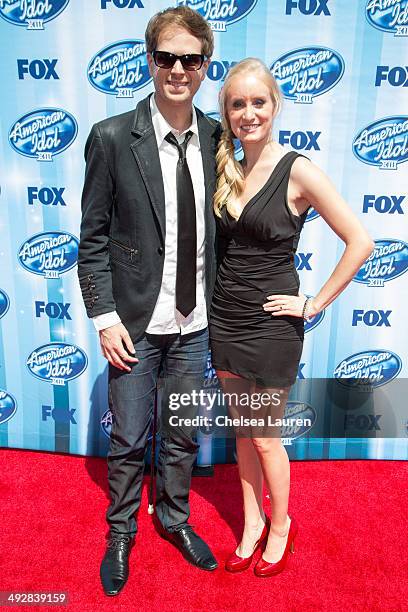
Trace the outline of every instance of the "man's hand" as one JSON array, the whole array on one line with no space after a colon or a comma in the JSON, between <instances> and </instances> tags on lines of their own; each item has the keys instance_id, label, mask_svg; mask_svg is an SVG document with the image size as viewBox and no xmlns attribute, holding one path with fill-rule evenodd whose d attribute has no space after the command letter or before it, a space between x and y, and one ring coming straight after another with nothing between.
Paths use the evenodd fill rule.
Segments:
<instances>
[{"instance_id":1,"label":"man's hand","mask_svg":"<svg viewBox=\"0 0 408 612\"><path fill-rule=\"evenodd\" d=\"M119 369L127 371L131 371L131 369L125 362L139 363L135 355L134 346L127 330L122 323L118 323L99 332L100 343L103 356L109 361L109 363Z\"/></svg>"}]
</instances>

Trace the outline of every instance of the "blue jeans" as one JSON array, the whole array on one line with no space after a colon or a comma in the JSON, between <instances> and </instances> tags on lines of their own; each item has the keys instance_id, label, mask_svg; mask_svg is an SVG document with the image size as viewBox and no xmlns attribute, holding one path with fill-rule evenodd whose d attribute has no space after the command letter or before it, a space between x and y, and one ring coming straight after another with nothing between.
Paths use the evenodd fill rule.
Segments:
<instances>
[{"instance_id":1,"label":"blue jeans","mask_svg":"<svg viewBox=\"0 0 408 612\"><path fill-rule=\"evenodd\" d=\"M111 500L107 513L107 520L112 532L134 535L137 530L135 515L140 505L145 450L152 420L156 389L159 377L164 382L164 394L162 408L162 422L166 421L169 410L166 398L170 389L185 392L192 388L201 389L208 353L208 328L185 335L178 334L158 335L146 334L134 345L139 362L132 366L131 372L125 372L109 365L109 390L113 420L108 460L108 477ZM187 523L190 513L188 500L193 466L199 446L193 439L195 429L164 427L161 434L156 483L156 513L164 528L171 532L177 526ZM194 417L193 406L188 416Z\"/></svg>"}]
</instances>

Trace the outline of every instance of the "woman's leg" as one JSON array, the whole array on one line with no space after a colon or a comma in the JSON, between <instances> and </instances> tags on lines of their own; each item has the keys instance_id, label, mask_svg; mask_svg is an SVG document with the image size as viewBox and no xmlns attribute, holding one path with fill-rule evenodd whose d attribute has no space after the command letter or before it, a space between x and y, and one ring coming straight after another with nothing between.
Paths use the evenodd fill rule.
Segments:
<instances>
[{"instance_id":1,"label":"woman's leg","mask_svg":"<svg viewBox=\"0 0 408 612\"><path fill-rule=\"evenodd\" d=\"M263 478L261 466L248 431L247 437L243 437L244 433L240 430L237 434L236 444L238 465L243 496L244 516L244 529L242 539L236 550L237 554L241 557L249 557L253 552L254 546L261 534L265 523L265 516L263 508ZM229 373L218 371L217 375L220 381L223 392L234 399L227 404L232 417L240 416L242 412L239 404L240 398L245 394L250 394L253 384L245 379Z\"/></svg>"},{"instance_id":2,"label":"woman's leg","mask_svg":"<svg viewBox=\"0 0 408 612\"><path fill-rule=\"evenodd\" d=\"M250 556L253 552L254 546L261 535L265 522L265 514L263 508L263 476L261 466L256 452L250 438L237 437L236 441L239 472L243 496L244 514L244 529L241 541L236 551L239 556L244 558Z\"/></svg>"},{"instance_id":3,"label":"woman's leg","mask_svg":"<svg viewBox=\"0 0 408 612\"><path fill-rule=\"evenodd\" d=\"M290 484L290 465L286 450L281 441L280 427L274 428L270 426L266 428L268 434L261 437L255 436L252 441L259 460L270 496L271 508L271 525L266 548L263 557L267 562L276 562L282 557L286 544L290 523L288 515L288 504ZM267 394L275 399L270 405L262 410L262 418L282 419L284 415L289 389L272 389L257 388L257 393ZM279 393L279 405L275 405L277 396Z\"/></svg>"}]
</instances>

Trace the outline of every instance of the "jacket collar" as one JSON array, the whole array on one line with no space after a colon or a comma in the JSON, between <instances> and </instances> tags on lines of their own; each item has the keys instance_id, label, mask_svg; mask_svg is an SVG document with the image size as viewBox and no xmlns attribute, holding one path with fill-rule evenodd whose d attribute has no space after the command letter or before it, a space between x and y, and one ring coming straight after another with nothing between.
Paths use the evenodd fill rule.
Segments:
<instances>
[{"instance_id":1,"label":"jacket collar","mask_svg":"<svg viewBox=\"0 0 408 612\"><path fill-rule=\"evenodd\" d=\"M133 135L141 137L146 135L153 130L150 106L150 97L154 94L151 94L139 102L136 107L131 132ZM203 132L210 137L218 130L218 123L208 117L200 110L196 107L194 107L196 112L198 126L200 134Z\"/></svg>"},{"instance_id":2,"label":"jacket collar","mask_svg":"<svg viewBox=\"0 0 408 612\"><path fill-rule=\"evenodd\" d=\"M130 147L149 195L150 201L159 225L163 245L165 238L165 196L158 149L151 117L150 104L150 96L138 103L135 112L133 124L131 131L135 138ZM213 224L212 199L215 187L216 178L215 155L220 127L219 123L209 118L196 107L197 118L205 184L206 220L206 225L209 229Z\"/></svg>"}]
</instances>

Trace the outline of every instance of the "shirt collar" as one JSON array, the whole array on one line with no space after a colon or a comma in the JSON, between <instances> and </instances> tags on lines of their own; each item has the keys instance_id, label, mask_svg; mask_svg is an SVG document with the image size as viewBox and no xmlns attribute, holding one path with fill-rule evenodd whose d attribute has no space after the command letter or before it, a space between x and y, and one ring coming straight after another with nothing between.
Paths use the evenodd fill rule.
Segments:
<instances>
[{"instance_id":1,"label":"shirt collar","mask_svg":"<svg viewBox=\"0 0 408 612\"><path fill-rule=\"evenodd\" d=\"M192 106L192 123L186 130L179 134L170 125L159 111L156 103L154 93L150 98L150 105L152 121L159 149L163 145L163 141L169 132L172 132L176 137L180 141L184 140L184 136L187 131L191 131L193 134L189 143L193 144L199 147L198 127L196 111L194 106Z\"/></svg>"}]
</instances>

